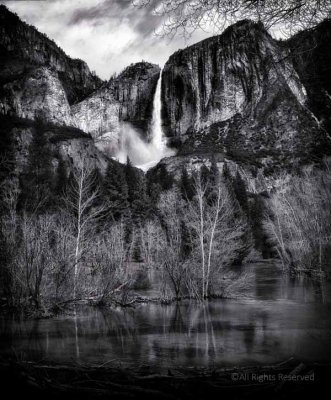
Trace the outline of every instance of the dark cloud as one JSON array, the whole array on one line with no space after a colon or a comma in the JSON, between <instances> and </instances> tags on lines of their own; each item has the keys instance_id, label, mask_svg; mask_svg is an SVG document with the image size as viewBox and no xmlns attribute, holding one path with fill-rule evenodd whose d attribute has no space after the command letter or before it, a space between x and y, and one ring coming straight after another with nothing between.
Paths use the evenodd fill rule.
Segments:
<instances>
[{"instance_id":1,"label":"dark cloud","mask_svg":"<svg viewBox=\"0 0 331 400\"><path fill-rule=\"evenodd\" d=\"M162 17L153 15L153 17L151 18L141 18L137 20L136 19L135 26L134 26L136 31L144 37L148 36L149 35L153 35L155 30L159 27L162 21Z\"/></svg>"},{"instance_id":2,"label":"dark cloud","mask_svg":"<svg viewBox=\"0 0 331 400\"><path fill-rule=\"evenodd\" d=\"M68 24L75 24L88 23L93 25L97 25L107 23L118 25L125 19L129 21L131 27L144 37L153 33L159 25L163 17L153 14L154 9L158 5L159 1L153 1L141 8L134 7L131 0L105 0L105 1L97 5L91 7L77 8L72 14Z\"/></svg>"},{"instance_id":3,"label":"dark cloud","mask_svg":"<svg viewBox=\"0 0 331 400\"><path fill-rule=\"evenodd\" d=\"M94 23L98 23L99 20L103 21L106 19L113 19L121 17L121 14L126 13L131 13L132 4L130 0L107 0L103 2L91 7L79 7L79 3L77 8L72 15L69 23L74 24L78 24L84 22Z\"/></svg>"}]
</instances>

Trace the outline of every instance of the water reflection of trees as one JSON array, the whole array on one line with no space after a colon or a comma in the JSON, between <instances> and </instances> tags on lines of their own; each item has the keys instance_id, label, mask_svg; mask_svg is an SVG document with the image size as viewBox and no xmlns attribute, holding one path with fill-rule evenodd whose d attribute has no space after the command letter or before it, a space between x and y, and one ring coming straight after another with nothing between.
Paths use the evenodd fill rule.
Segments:
<instances>
[{"instance_id":1,"label":"water reflection of trees","mask_svg":"<svg viewBox=\"0 0 331 400\"><path fill-rule=\"evenodd\" d=\"M312 280L303 275L293 276L285 275L282 277L281 292L282 298L292 300L303 302L326 303L325 285L325 281L320 279L316 279Z\"/></svg>"},{"instance_id":2,"label":"water reflection of trees","mask_svg":"<svg viewBox=\"0 0 331 400\"><path fill-rule=\"evenodd\" d=\"M1 337L8 348L13 347L17 353L29 359L51 359L57 361L76 361L79 355L79 362L123 362L163 366L184 365L239 364L243 362L274 362L277 357L282 359L296 351L309 355L321 353L322 340L317 337L326 338L330 331L325 329L329 307L325 306L316 308L316 302L280 301L261 300L229 301L224 300L206 302L186 301L166 306L155 304L148 304L131 309L105 310L89 309L68 317L49 320L31 321L14 321L0 324ZM291 299L297 292L297 282L288 282L288 294ZM2 345L0 353L5 354Z\"/></svg>"}]
</instances>

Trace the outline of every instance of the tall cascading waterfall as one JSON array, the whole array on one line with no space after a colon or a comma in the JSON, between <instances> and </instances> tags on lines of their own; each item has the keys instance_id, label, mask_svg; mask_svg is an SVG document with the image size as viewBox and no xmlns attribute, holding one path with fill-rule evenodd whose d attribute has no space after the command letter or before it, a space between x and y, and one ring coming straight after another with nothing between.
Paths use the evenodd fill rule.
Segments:
<instances>
[{"instance_id":1,"label":"tall cascading waterfall","mask_svg":"<svg viewBox=\"0 0 331 400\"><path fill-rule=\"evenodd\" d=\"M162 76L162 69L160 72L160 76L158 80L154 97L153 104L153 110L151 126L151 141L154 147L162 152L166 146L166 141L164 137L162 128L161 109L161 98Z\"/></svg>"},{"instance_id":2,"label":"tall cascading waterfall","mask_svg":"<svg viewBox=\"0 0 331 400\"><path fill-rule=\"evenodd\" d=\"M149 130L149 135L150 141L148 142L142 139L140 135L137 131L131 124L125 123L122 124L121 133L120 148L115 157L122 163L126 162L128 156L134 165L146 171L147 170L157 164L162 158L173 155L175 152L167 147L167 141L162 129L161 110L161 97L162 75L162 69L158 80L153 101L153 110L151 122Z\"/></svg>"}]
</instances>

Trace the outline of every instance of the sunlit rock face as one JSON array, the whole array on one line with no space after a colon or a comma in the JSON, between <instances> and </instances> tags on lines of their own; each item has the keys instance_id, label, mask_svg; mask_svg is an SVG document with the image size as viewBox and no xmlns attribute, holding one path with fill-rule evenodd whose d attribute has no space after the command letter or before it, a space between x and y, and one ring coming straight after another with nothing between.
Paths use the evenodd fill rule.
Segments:
<instances>
[{"instance_id":1,"label":"sunlit rock face","mask_svg":"<svg viewBox=\"0 0 331 400\"><path fill-rule=\"evenodd\" d=\"M108 132L112 132L119 133L119 104L114 99L112 91L107 87L98 90L83 101L77 104L72 106L72 112L76 126L82 130L91 134L96 139Z\"/></svg>"},{"instance_id":2,"label":"sunlit rock face","mask_svg":"<svg viewBox=\"0 0 331 400\"><path fill-rule=\"evenodd\" d=\"M41 119L46 122L50 122L55 124L68 126L73 125L71 110L66 95L65 91L58 77L57 72L45 67L41 67L33 70L19 79L4 85L0 95L0 113L15 115L19 117L32 120Z\"/></svg>"},{"instance_id":3,"label":"sunlit rock face","mask_svg":"<svg viewBox=\"0 0 331 400\"><path fill-rule=\"evenodd\" d=\"M141 62L129 66L120 74L112 79L81 102L72 106L72 112L76 127L91 134L96 141L96 146L110 156L117 153L121 144L121 138L123 131L123 127L122 123L130 123L141 135L143 139L148 139L149 125L151 120L153 108L153 100L157 82L160 74L160 68L156 65L145 62Z\"/></svg>"},{"instance_id":4,"label":"sunlit rock face","mask_svg":"<svg viewBox=\"0 0 331 400\"><path fill-rule=\"evenodd\" d=\"M306 91L294 67L289 48L284 43L280 43L270 37L262 25L247 21L241 21L227 29L222 35L213 37L191 46L172 55L164 67L163 80L163 120L165 133L180 143L180 154L204 153L212 150L224 153L230 158L245 160L250 163L274 164L301 159L324 146L327 141L325 134L319 127L314 116L307 107Z\"/></svg>"},{"instance_id":5,"label":"sunlit rock face","mask_svg":"<svg viewBox=\"0 0 331 400\"><path fill-rule=\"evenodd\" d=\"M213 153L200 153L174 156L162 159L156 166L149 171L149 178L151 179L158 174L158 171L164 167L177 182L180 182L184 168L191 177L198 172L202 166L210 168L213 159L215 161L221 176L225 165L233 179L238 173L245 183L247 192L253 194L270 193L276 189L276 190L289 180L292 175L284 170L269 175L265 173L265 168L260 168L253 164L244 163L228 158L222 153Z\"/></svg>"},{"instance_id":6,"label":"sunlit rock face","mask_svg":"<svg viewBox=\"0 0 331 400\"><path fill-rule=\"evenodd\" d=\"M115 78L113 78L99 89L83 101L73 106L72 111L77 121L77 127L97 137L109 132L118 132L119 128L119 121L130 122L134 127L142 130L147 136L148 127L152 114L153 99L160 70L158 66L146 62L142 62L131 65Z\"/></svg>"}]
</instances>

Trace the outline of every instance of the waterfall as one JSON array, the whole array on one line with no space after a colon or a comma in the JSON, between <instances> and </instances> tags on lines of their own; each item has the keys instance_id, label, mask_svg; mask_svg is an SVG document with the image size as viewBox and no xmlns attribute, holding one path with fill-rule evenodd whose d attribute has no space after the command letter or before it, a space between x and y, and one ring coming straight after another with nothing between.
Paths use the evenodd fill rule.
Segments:
<instances>
[{"instance_id":1,"label":"waterfall","mask_svg":"<svg viewBox=\"0 0 331 400\"><path fill-rule=\"evenodd\" d=\"M145 171L157 164L162 158L170 156L174 154L174 151L168 148L166 138L163 133L161 115L161 98L162 70L161 72L157 84L153 101L153 109L151 122L149 130L149 137L150 141L146 141L142 138L137 130L130 123L122 123L121 130L120 144L119 149L115 157L120 162L125 163L128 156L133 164L139 168Z\"/></svg>"},{"instance_id":2,"label":"waterfall","mask_svg":"<svg viewBox=\"0 0 331 400\"><path fill-rule=\"evenodd\" d=\"M151 137L153 146L157 149L162 151L165 146L165 142L162 128L161 111L161 97L162 75L162 69L160 72L160 76L158 80L154 97L153 104L153 110L151 126Z\"/></svg>"}]
</instances>

